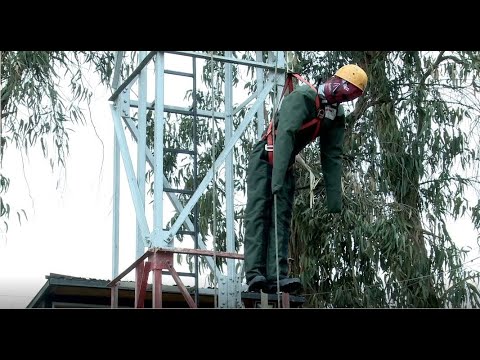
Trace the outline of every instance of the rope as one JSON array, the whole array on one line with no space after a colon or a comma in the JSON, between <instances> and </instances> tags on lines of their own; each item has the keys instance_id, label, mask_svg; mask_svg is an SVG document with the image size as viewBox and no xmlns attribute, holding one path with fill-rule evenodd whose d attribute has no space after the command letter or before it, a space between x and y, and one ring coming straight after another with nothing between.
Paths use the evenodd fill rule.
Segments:
<instances>
[{"instance_id":1,"label":"rope","mask_svg":"<svg viewBox=\"0 0 480 360\"><path fill-rule=\"evenodd\" d=\"M278 243L277 210L277 196L278 195L274 194L274 216L275 238L276 260L276 269L277 291L277 305L280 309L280 301L279 268L279 264ZM275 60L274 83L274 88L273 121L272 135L273 143L273 148L275 145L275 120L277 111L277 99L278 95L277 88L277 74L278 54L278 50ZM275 151L272 156L275 157Z\"/></svg>"},{"instance_id":2,"label":"rope","mask_svg":"<svg viewBox=\"0 0 480 360\"><path fill-rule=\"evenodd\" d=\"M217 308L218 304L217 297L218 296L217 291L218 281L217 281L216 248L216 201L215 203L216 195L216 182L215 159L215 117L214 119L215 104L214 79L213 81L214 76L213 53L212 51L210 61L211 61L211 65L210 69L211 73L212 104L212 164L213 180L212 191L213 213L213 252L214 274L214 308Z\"/></svg>"}]
</instances>

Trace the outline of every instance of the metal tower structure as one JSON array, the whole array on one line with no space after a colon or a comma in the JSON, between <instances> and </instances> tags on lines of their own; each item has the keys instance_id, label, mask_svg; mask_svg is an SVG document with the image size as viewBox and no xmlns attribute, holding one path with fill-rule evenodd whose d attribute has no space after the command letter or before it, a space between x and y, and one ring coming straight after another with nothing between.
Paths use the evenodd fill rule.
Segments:
<instances>
[{"instance_id":1,"label":"metal tower structure","mask_svg":"<svg viewBox=\"0 0 480 360\"><path fill-rule=\"evenodd\" d=\"M131 271L135 269L135 307L143 307L150 271L152 275L152 307L162 308L162 274L171 275L190 307L198 307L198 257L203 256L216 279L219 308L241 308L241 293L242 271L237 271L238 265L243 269L243 255L235 252L233 164L234 160L232 149L251 122L257 119L257 133L259 138L264 129L264 104L268 96L276 93L280 94L284 84L286 68L284 52L256 52L256 60L244 60L234 57L231 51L226 51L222 56L211 53L183 51L166 52L152 51L139 51L136 60L128 60L125 52L119 50L116 54L113 82L114 93L109 97L114 126L114 166L113 183L114 191L113 214L112 256L111 307L118 307L118 286L121 279ZM164 174L164 154L171 152L193 157L193 166L197 168L197 147L190 149L169 149L164 146L165 116L169 113L188 115L193 119L193 137L198 117L213 117L224 120L225 140L221 151L204 177L199 179L195 169L194 190L174 189ZM225 169L226 209L226 253L206 248L198 230L198 217L197 202L215 177L217 171L224 163ZM136 260L119 274L119 266L120 156L123 163L135 212L136 234ZM198 60L211 60L221 64L225 72L223 95L224 111L219 113L213 109L199 109L197 105L198 76L197 72ZM233 64L255 67L257 90L235 108L233 102ZM177 76L191 80L192 102L189 107L176 107L165 103L165 75ZM155 189L153 196L153 226L149 226L145 201L145 178L147 163L153 171ZM165 57L168 53L192 59L192 73L165 69ZM180 273L175 270L174 253L193 255L195 260L195 271L191 273ZM178 215L169 229L164 227L164 194ZM152 154L152 144L147 147L147 130L148 114L153 114L154 141ZM192 248L175 247L175 239L178 235L191 237L194 244ZM136 170L134 166L126 135L127 130L136 142ZM182 282L183 275L195 277L195 297L191 294ZM243 109L247 111L240 124L234 129L233 116ZM226 258L226 273L220 270L215 264L215 257ZM179 193L190 197L186 203L179 200ZM153 99L149 101L148 97L149 89L153 89ZM152 74L148 70L149 63L153 70L153 79L148 81ZM193 144L197 144L198 139L194 139Z\"/></svg>"}]
</instances>

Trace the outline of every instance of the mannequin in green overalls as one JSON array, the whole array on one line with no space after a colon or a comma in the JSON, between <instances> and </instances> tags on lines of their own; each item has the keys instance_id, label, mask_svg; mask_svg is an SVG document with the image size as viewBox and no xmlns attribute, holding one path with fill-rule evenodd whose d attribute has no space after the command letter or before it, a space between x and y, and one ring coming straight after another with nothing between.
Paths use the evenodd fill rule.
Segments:
<instances>
[{"instance_id":1,"label":"mannequin in green overalls","mask_svg":"<svg viewBox=\"0 0 480 360\"><path fill-rule=\"evenodd\" d=\"M246 281L248 285L248 291L276 292L278 288L283 292L295 292L302 288L300 279L288 277L288 244L291 232L290 226L294 196L295 179L291 165L295 162L295 156L316 137L320 137L321 164L326 186L328 212L335 213L341 212L341 158L343 146L345 119L344 111L340 103L353 100L362 95L367 84L368 79L365 71L356 65L350 64L342 67L330 78L315 91L309 86L299 86L284 98L276 120L273 153L273 166L269 161L269 150L265 134L257 143L250 154L247 175L247 202L245 212L245 244L244 252ZM320 119L320 130L312 136L312 128L301 128L313 118ZM278 276L279 282L277 285L277 257L276 237L278 241ZM273 201L276 201L276 215ZM278 227L275 234L275 220Z\"/></svg>"}]
</instances>

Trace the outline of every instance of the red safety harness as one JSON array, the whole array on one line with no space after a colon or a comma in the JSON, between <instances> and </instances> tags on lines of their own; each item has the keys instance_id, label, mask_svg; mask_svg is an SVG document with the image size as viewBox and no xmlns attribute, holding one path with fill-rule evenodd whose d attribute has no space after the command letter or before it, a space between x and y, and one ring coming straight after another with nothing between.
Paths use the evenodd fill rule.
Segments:
<instances>
[{"instance_id":1,"label":"red safety harness","mask_svg":"<svg viewBox=\"0 0 480 360\"><path fill-rule=\"evenodd\" d=\"M312 134L312 142L319 135L321 119L324 115L324 110L321 108L319 95L317 94L315 101L317 117L303 124L302 125L299 130L302 130L311 127L316 126ZM267 139L267 144L265 145L265 149L268 153L269 163L273 165L273 159L274 139L273 128L274 120L271 120L266 133L262 137L263 140ZM289 93L293 91L293 76L299 80L308 85L317 93L317 89L297 73L288 73L284 88L280 98L280 101L284 95ZM275 133L276 136L276 130Z\"/></svg>"}]
</instances>

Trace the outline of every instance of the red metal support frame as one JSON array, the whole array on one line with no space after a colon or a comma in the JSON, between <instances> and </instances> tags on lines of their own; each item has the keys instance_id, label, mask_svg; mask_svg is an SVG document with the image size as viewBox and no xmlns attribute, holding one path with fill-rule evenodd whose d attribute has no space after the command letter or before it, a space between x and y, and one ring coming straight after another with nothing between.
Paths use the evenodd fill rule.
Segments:
<instances>
[{"instance_id":1,"label":"red metal support frame","mask_svg":"<svg viewBox=\"0 0 480 360\"><path fill-rule=\"evenodd\" d=\"M118 284L120 280L134 269L136 270L135 299L135 308L143 308L144 304L150 271L153 271L152 288L152 308L162 308L162 270L168 270L176 283L187 302L190 308L196 308L197 306L192 297L183 283L179 275L173 266L173 254L178 253L221 257L239 259L245 259L242 254L224 252L201 249L169 248L150 248L125 270L106 285L111 288L111 302L112 308L118 306Z\"/></svg>"},{"instance_id":2,"label":"red metal support frame","mask_svg":"<svg viewBox=\"0 0 480 360\"><path fill-rule=\"evenodd\" d=\"M139 307L139 300L141 292L142 282L145 265L142 261L135 268L135 302L134 304L135 308Z\"/></svg>"},{"instance_id":3,"label":"red metal support frame","mask_svg":"<svg viewBox=\"0 0 480 360\"><path fill-rule=\"evenodd\" d=\"M183 283L179 275L173 265L173 253L179 253L192 254L208 256L214 256L239 259L243 259L243 255L234 253L220 252L216 252L208 250L198 249L170 248L152 248L148 250L123 272L106 285L111 288L111 307L114 308L118 307L118 291L119 281L132 270L136 269L135 300L135 308L144 308L144 304L150 271L153 271L152 288L152 308L162 308L162 270L168 270L188 304L190 308L196 308L197 306L191 295ZM281 297L281 302L282 308L290 308L290 297L289 293L282 292Z\"/></svg>"},{"instance_id":4,"label":"red metal support frame","mask_svg":"<svg viewBox=\"0 0 480 360\"><path fill-rule=\"evenodd\" d=\"M111 289L111 308L117 308L118 306L118 283L116 283Z\"/></svg>"},{"instance_id":5,"label":"red metal support frame","mask_svg":"<svg viewBox=\"0 0 480 360\"><path fill-rule=\"evenodd\" d=\"M283 292L282 295L282 308L290 308L290 297L289 293Z\"/></svg>"},{"instance_id":6,"label":"red metal support frame","mask_svg":"<svg viewBox=\"0 0 480 360\"><path fill-rule=\"evenodd\" d=\"M138 274L138 278L140 281L137 280L136 284L135 305L136 308L144 308L144 302L146 295L146 290L148 285L148 281L149 273L152 267L151 262L147 261L147 262L137 265L136 270Z\"/></svg>"},{"instance_id":7,"label":"red metal support frame","mask_svg":"<svg viewBox=\"0 0 480 360\"><path fill-rule=\"evenodd\" d=\"M171 274L178 286L180 290L190 307L191 308L197 308L196 304L190 294L181 280L178 274L170 262L167 262L168 269L169 269Z\"/></svg>"},{"instance_id":8,"label":"red metal support frame","mask_svg":"<svg viewBox=\"0 0 480 360\"><path fill-rule=\"evenodd\" d=\"M166 254L162 252L153 252L149 257L151 260L153 265L152 270L153 270L152 291L152 308L162 308L162 270L167 268L166 264L171 257L173 261L173 253Z\"/></svg>"}]
</instances>

